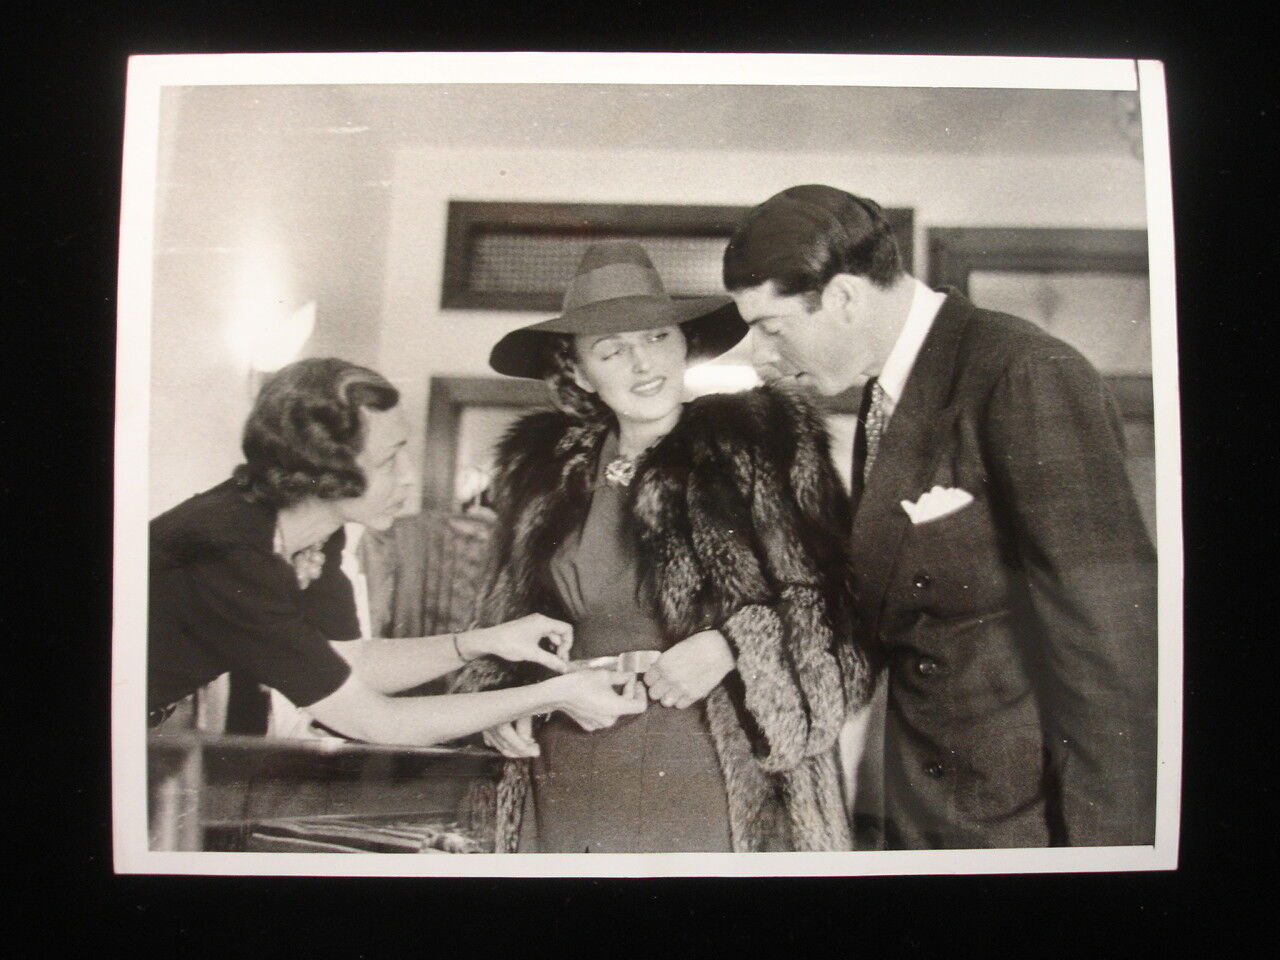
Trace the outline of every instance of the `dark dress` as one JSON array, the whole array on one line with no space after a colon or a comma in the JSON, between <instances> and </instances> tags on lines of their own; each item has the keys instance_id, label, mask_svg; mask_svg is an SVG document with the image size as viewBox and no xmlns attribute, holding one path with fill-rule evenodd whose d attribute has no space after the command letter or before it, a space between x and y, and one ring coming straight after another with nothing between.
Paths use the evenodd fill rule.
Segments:
<instances>
[{"instance_id":1,"label":"dark dress","mask_svg":"<svg viewBox=\"0 0 1280 960\"><path fill-rule=\"evenodd\" d=\"M540 732L541 756L533 761L533 788L540 852L702 852L731 850L726 794L718 759L701 703L680 711L651 701L645 714L623 717L608 729L588 733L561 713L556 713ZM633 552L622 534L624 492L603 482L603 465L616 456L617 440L613 435L606 442L589 513L579 534L568 538L551 565L552 580L574 627L574 659L581 659L663 647L659 623L637 596L637 570Z\"/></svg>"},{"instance_id":2,"label":"dark dress","mask_svg":"<svg viewBox=\"0 0 1280 960\"><path fill-rule=\"evenodd\" d=\"M291 565L273 551L277 515L272 507L247 501L230 479L156 517L150 524L148 672L148 711L162 710L229 670L278 690L301 708L333 694L351 674L346 662L329 643L360 636L351 584L339 569L344 537L341 528L324 544L325 564L319 577L301 590Z\"/></svg>"}]
</instances>

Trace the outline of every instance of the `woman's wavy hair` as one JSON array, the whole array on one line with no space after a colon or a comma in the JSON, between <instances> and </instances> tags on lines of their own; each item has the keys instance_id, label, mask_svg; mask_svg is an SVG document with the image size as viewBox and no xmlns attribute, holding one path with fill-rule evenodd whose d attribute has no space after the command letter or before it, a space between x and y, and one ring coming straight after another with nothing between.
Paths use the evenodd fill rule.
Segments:
<instances>
[{"instance_id":1,"label":"woman's wavy hair","mask_svg":"<svg viewBox=\"0 0 1280 960\"><path fill-rule=\"evenodd\" d=\"M574 337L569 334L550 334L547 339L544 381L548 386L553 404L562 411L578 419L589 421L601 421L613 416L612 412L596 393L585 390L576 383L574 373L577 357Z\"/></svg>"},{"instance_id":2,"label":"woman's wavy hair","mask_svg":"<svg viewBox=\"0 0 1280 960\"><path fill-rule=\"evenodd\" d=\"M399 393L383 376L373 370L335 358L318 358L299 361L281 369L266 381L259 392L243 431L242 449L246 460L232 474L246 498L280 508L292 506L312 496L327 501L360 496L365 490L366 478L354 460L364 447L365 431L360 409L389 410L399 403Z\"/></svg>"}]
</instances>

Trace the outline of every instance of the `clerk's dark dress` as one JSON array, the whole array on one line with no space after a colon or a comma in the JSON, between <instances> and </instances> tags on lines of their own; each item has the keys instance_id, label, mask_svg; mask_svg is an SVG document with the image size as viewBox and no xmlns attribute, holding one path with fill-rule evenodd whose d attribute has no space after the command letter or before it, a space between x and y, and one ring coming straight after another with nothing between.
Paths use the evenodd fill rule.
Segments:
<instances>
[{"instance_id":1,"label":"clerk's dark dress","mask_svg":"<svg viewBox=\"0 0 1280 960\"><path fill-rule=\"evenodd\" d=\"M325 561L321 574L304 589L299 586L292 565L273 551L277 514L273 507L247 500L231 479L157 516L150 524L148 669L148 711L158 720L164 709L229 670L280 691L298 707L306 707L334 693L350 675L349 665L329 644L360 636L351 584L339 569L345 536L340 528L323 545Z\"/></svg>"},{"instance_id":2,"label":"clerk's dark dress","mask_svg":"<svg viewBox=\"0 0 1280 960\"><path fill-rule=\"evenodd\" d=\"M533 762L533 792L537 821L538 847L541 852L699 852L731 850L725 787L714 746L701 704L679 711L651 702L644 714L621 717L611 728L588 733L562 713L556 713L540 732L541 755ZM623 534L623 506L625 491L603 482L603 466L617 455L617 437L611 435L605 444L590 508L582 529L567 540L551 563L551 580L574 626L574 658L581 659L663 647L659 624L637 595L638 577L634 553Z\"/></svg>"}]
</instances>

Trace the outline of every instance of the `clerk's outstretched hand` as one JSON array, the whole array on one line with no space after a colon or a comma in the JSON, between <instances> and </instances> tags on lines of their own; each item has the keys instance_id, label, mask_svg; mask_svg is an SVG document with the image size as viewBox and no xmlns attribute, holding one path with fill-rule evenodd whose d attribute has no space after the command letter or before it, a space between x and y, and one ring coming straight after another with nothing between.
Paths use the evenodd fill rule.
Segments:
<instances>
[{"instance_id":1,"label":"clerk's outstretched hand","mask_svg":"<svg viewBox=\"0 0 1280 960\"><path fill-rule=\"evenodd\" d=\"M570 672L535 685L547 691L552 698L552 709L563 711L585 730L592 731L610 727L622 716L643 713L647 708L646 693L633 674L623 674L597 669ZM506 756L514 758L525 758L539 755L540 749L533 735L531 716L489 728L482 733L486 743Z\"/></svg>"},{"instance_id":2,"label":"clerk's outstretched hand","mask_svg":"<svg viewBox=\"0 0 1280 960\"><path fill-rule=\"evenodd\" d=\"M634 681L634 674L623 674L597 669L589 669L572 672L545 682L563 685L564 691L559 707L585 730L592 731L612 726L621 716L643 713L647 707L647 700L643 687ZM622 694L614 689L623 686Z\"/></svg>"},{"instance_id":3,"label":"clerk's outstretched hand","mask_svg":"<svg viewBox=\"0 0 1280 960\"><path fill-rule=\"evenodd\" d=\"M567 657L573 645L573 629L570 624L536 613L505 623L457 634L458 649L466 661L484 655L493 655L509 661L523 661L534 662L560 673L567 669ZM549 651L541 644L545 640L554 652Z\"/></svg>"},{"instance_id":4,"label":"clerk's outstretched hand","mask_svg":"<svg viewBox=\"0 0 1280 960\"><path fill-rule=\"evenodd\" d=\"M527 758L540 755L540 748L533 736L532 729L532 717L525 717L515 721L497 726L484 731L483 736L484 742L505 756L511 758Z\"/></svg>"}]
</instances>

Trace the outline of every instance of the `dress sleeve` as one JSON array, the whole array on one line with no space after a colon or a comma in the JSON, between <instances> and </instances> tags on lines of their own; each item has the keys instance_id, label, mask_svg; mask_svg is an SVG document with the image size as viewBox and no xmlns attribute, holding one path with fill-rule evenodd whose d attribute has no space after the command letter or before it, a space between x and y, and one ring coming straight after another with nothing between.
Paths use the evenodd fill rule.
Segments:
<instances>
[{"instance_id":1,"label":"dress sleeve","mask_svg":"<svg viewBox=\"0 0 1280 960\"><path fill-rule=\"evenodd\" d=\"M218 661L282 693L298 707L306 707L330 695L350 677L350 666L330 647L330 640L345 638L331 635L314 610L309 612L289 566L276 557L248 547L233 547L219 557L189 568L192 603L189 628ZM328 595L320 606L329 608L339 587L335 582L327 582ZM326 560L326 576L338 573L327 569L334 561Z\"/></svg>"}]
</instances>

